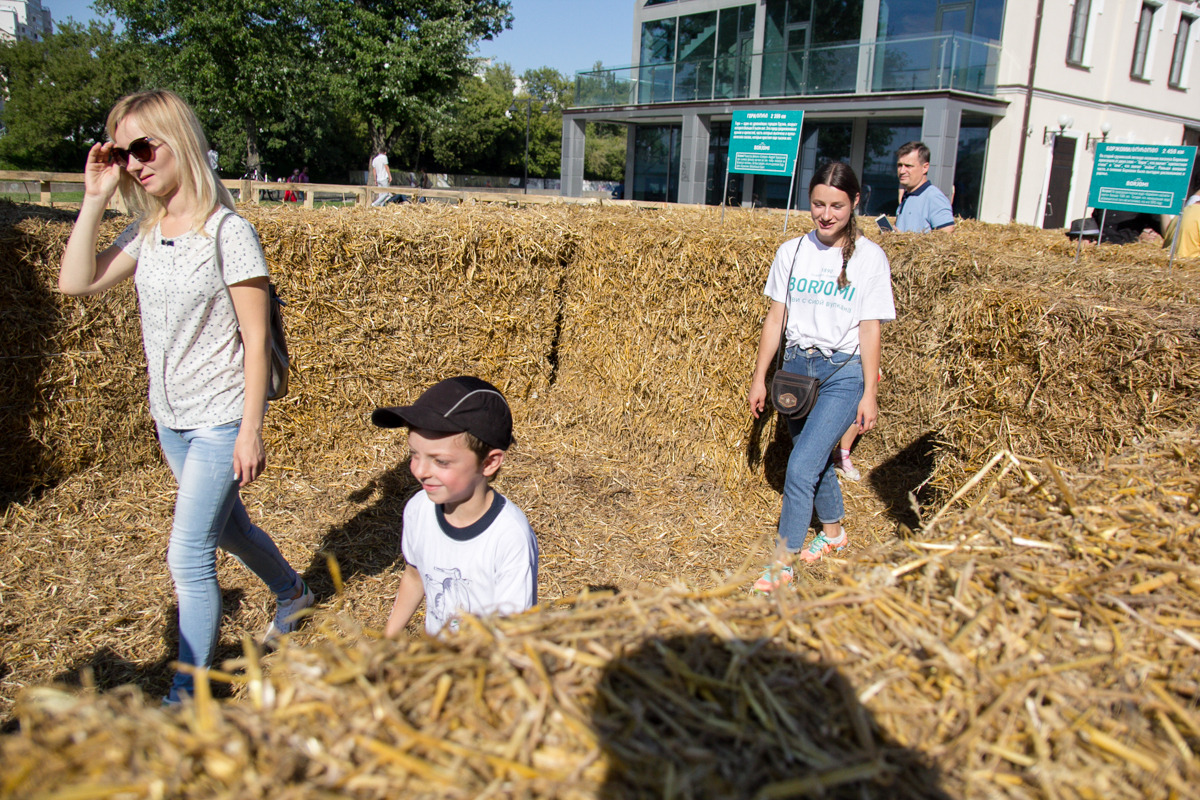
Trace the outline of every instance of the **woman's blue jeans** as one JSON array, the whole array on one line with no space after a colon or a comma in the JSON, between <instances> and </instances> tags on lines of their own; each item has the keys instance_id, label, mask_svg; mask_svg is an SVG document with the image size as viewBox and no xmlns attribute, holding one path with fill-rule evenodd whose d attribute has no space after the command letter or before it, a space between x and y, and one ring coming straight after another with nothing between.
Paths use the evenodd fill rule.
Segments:
<instances>
[{"instance_id":1,"label":"woman's blue jeans","mask_svg":"<svg viewBox=\"0 0 1200 800\"><path fill-rule=\"evenodd\" d=\"M230 553L265 582L276 597L286 597L293 592L299 577L267 534L252 524L240 499L237 482L233 476L233 449L241 422L183 431L157 425L161 447L179 486L167 558L179 602L179 662L209 667L217 644L222 605L216 569L216 551L218 547ZM181 693L193 693L193 676L177 672L166 701L177 702Z\"/></svg>"},{"instance_id":2,"label":"woman's blue jeans","mask_svg":"<svg viewBox=\"0 0 1200 800\"><path fill-rule=\"evenodd\" d=\"M843 498L831 455L834 446L855 420L864 389L861 356L835 352L828 358L818 350L789 347L785 352L784 371L822 379L816 404L807 417L799 421L787 420L793 443L788 461L779 528L779 534L789 552L796 553L803 547L814 509L820 523L838 523L844 518Z\"/></svg>"}]
</instances>

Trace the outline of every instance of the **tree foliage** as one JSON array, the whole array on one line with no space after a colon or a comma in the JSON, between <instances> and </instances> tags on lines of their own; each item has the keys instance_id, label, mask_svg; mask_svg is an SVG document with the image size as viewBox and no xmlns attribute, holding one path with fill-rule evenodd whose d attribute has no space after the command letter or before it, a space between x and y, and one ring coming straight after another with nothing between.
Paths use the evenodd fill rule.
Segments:
<instances>
[{"instance_id":1,"label":"tree foliage","mask_svg":"<svg viewBox=\"0 0 1200 800\"><path fill-rule=\"evenodd\" d=\"M516 82L511 69L506 63L489 67L479 76L473 76L463 81L457 96L444 110L444 114L430 137L430 156L433 163L448 171L501 175L520 170L520 153L522 130L511 112Z\"/></svg>"},{"instance_id":2,"label":"tree foliage","mask_svg":"<svg viewBox=\"0 0 1200 800\"><path fill-rule=\"evenodd\" d=\"M118 98L141 87L144 80L145 53L115 33L111 24L92 23L85 27L69 21L42 42L22 41L0 44L0 71L7 93L3 114L4 135L0 139L0 161L7 167L21 169L46 169L75 172L81 170L87 150L94 142L106 140L104 126L108 111Z\"/></svg>"},{"instance_id":3,"label":"tree foliage","mask_svg":"<svg viewBox=\"0 0 1200 800\"><path fill-rule=\"evenodd\" d=\"M44 43L22 42L0 46L0 70L11 98L2 117L8 134L0 138L0 160L15 168L77 170L91 141L103 140L106 112L122 94L155 86L176 90L193 106L219 156L222 173L235 176L258 164L277 176L308 164L316 180L344 181L347 171L363 171L372 153L385 148L398 168L519 177L525 168L527 130L529 176L554 178L560 173L562 114L573 102L575 79L546 66L516 74L503 62L481 69L472 54L480 42L511 26L510 0L214 0L200 5L188 0L97 0L97 10L113 12L124 24L124 33L114 34L112 24L64 25ZM584 170L589 179L619 180L624 172L625 127L589 123Z\"/></svg>"},{"instance_id":4,"label":"tree foliage","mask_svg":"<svg viewBox=\"0 0 1200 800\"><path fill-rule=\"evenodd\" d=\"M510 0L312 0L314 32L320 42L322 61L330 67L333 92L364 118L373 152L391 147L406 126L419 129L418 140L424 140L444 104L444 98L455 93L463 80L473 75L475 62L471 55L479 41L488 39L511 26Z\"/></svg>"},{"instance_id":5,"label":"tree foliage","mask_svg":"<svg viewBox=\"0 0 1200 800\"><path fill-rule=\"evenodd\" d=\"M571 79L549 66L526 70L521 77L522 92L517 97L518 112L522 123L529 121L529 175L537 177L558 177L561 167L561 147L562 111L572 103L573 89Z\"/></svg>"},{"instance_id":6,"label":"tree foliage","mask_svg":"<svg viewBox=\"0 0 1200 800\"><path fill-rule=\"evenodd\" d=\"M598 123L587 123L585 144L585 177L594 180L618 181L623 180L626 160L627 140L626 128L622 125Z\"/></svg>"},{"instance_id":7,"label":"tree foliage","mask_svg":"<svg viewBox=\"0 0 1200 800\"><path fill-rule=\"evenodd\" d=\"M312 35L309 0L209 0L201 4L191 0L97 0L97 8L111 11L124 21L128 35L154 47L158 69L166 86L177 90L191 103L227 158L221 166L235 169L241 164L228 151L241 151L247 168L260 165L260 147L279 148L291 129L287 118L298 113L310 119L320 119L312 100L323 96L324 71L318 68L318 43Z\"/></svg>"}]
</instances>

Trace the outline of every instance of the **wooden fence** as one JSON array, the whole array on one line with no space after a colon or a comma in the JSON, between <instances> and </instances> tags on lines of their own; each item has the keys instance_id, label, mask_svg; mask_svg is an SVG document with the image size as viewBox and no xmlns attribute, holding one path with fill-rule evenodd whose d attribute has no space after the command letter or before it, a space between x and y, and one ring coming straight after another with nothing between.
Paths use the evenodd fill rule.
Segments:
<instances>
[{"instance_id":1,"label":"wooden fence","mask_svg":"<svg viewBox=\"0 0 1200 800\"><path fill-rule=\"evenodd\" d=\"M368 206L378 194L385 193L403 195L412 201L432 200L457 203L467 201L501 203L518 206L555 203L633 205L644 208L658 208L673 207L679 204L642 201L614 200L603 198L575 198L544 194L528 194L518 191L452 189L426 189L396 185L388 187L314 183L288 183L235 179L222 179L222 183L242 201L260 204L264 193L282 196L285 191L304 194L303 206L312 209L316 193L353 196L357 205ZM0 182L37 183L39 188L40 204L53 205L53 192L81 191L84 181L84 174L31 171L0 171ZM61 189L62 184L70 185L71 189Z\"/></svg>"}]
</instances>

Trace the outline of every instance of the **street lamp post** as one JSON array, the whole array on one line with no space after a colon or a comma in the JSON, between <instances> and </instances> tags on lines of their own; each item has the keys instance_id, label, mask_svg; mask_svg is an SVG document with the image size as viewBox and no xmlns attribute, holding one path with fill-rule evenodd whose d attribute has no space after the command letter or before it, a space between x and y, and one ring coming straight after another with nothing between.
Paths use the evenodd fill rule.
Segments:
<instances>
[{"instance_id":1,"label":"street lamp post","mask_svg":"<svg viewBox=\"0 0 1200 800\"><path fill-rule=\"evenodd\" d=\"M535 101L532 97L516 98L510 107L510 111L516 111L517 105L523 103L526 107L525 141L524 160L523 193L528 194L528 175L530 136L531 113L532 105ZM541 106L541 111L545 111L547 106L544 102Z\"/></svg>"},{"instance_id":2,"label":"street lamp post","mask_svg":"<svg viewBox=\"0 0 1200 800\"><path fill-rule=\"evenodd\" d=\"M527 195L528 189L528 173L529 155L530 133L531 109L532 101L530 97L525 100L526 110L525 141L524 160L523 193Z\"/></svg>"}]
</instances>

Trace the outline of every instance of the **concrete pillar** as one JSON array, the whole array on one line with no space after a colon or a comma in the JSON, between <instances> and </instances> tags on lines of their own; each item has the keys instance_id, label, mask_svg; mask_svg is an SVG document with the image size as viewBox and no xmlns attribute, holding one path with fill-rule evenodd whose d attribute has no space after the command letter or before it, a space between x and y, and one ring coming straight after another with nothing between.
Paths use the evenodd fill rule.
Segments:
<instances>
[{"instance_id":1,"label":"concrete pillar","mask_svg":"<svg viewBox=\"0 0 1200 800\"><path fill-rule=\"evenodd\" d=\"M709 117L699 115L693 112L684 112L682 122L678 203L702 204L706 201L708 155L710 136L710 124Z\"/></svg>"},{"instance_id":2,"label":"concrete pillar","mask_svg":"<svg viewBox=\"0 0 1200 800\"><path fill-rule=\"evenodd\" d=\"M751 69L749 98L760 98L762 71L762 55L765 44L766 14L766 4L761 2L756 5L752 50L753 55L751 59Z\"/></svg>"},{"instance_id":3,"label":"concrete pillar","mask_svg":"<svg viewBox=\"0 0 1200 800\"><path fill-rule=\"evenodd\" d=\"M858 116L852 122L852 130L850 164L855 173L861 178L865 164L868 120Z\"/></svg>"},{"instance_id":4,"label":"concrete pillar","mask_svg":"<svg viewBox=\"0 0 1200 800\"><path fill-rule=\"evenodd\" d=\"M860 33L860 44L858 56L858 67L856 84L858 93L867 93L871 91L875 44L878 30L880 7L880 0L864 0L863 5Z\"/></svg>"},{"instance_id":5,"label":"concrete pillar","mask_svg":"<svg viewBox=\"0 0 1200 800\"><path fill-rule=\"evenodd\" d=\"M561 186L560 195L567 197L581 197L583 189L585 142L585 131L586 121L581 118L573 118L564 115L562 120L563 128L561 151Z\"/></svg>"},{"instance_id":6,"label":"concrete pillar","mask_svg":"<svg viewBox=\"0 0 1200 800\"><path fill-rule=\"evenodd\" d=\"M961 102L946 98L940 98L926 102L922 128L922 140L931 152L928 179L944 193L948 198L952 197L961 114Z\"/></svg>"}]
</instances>

